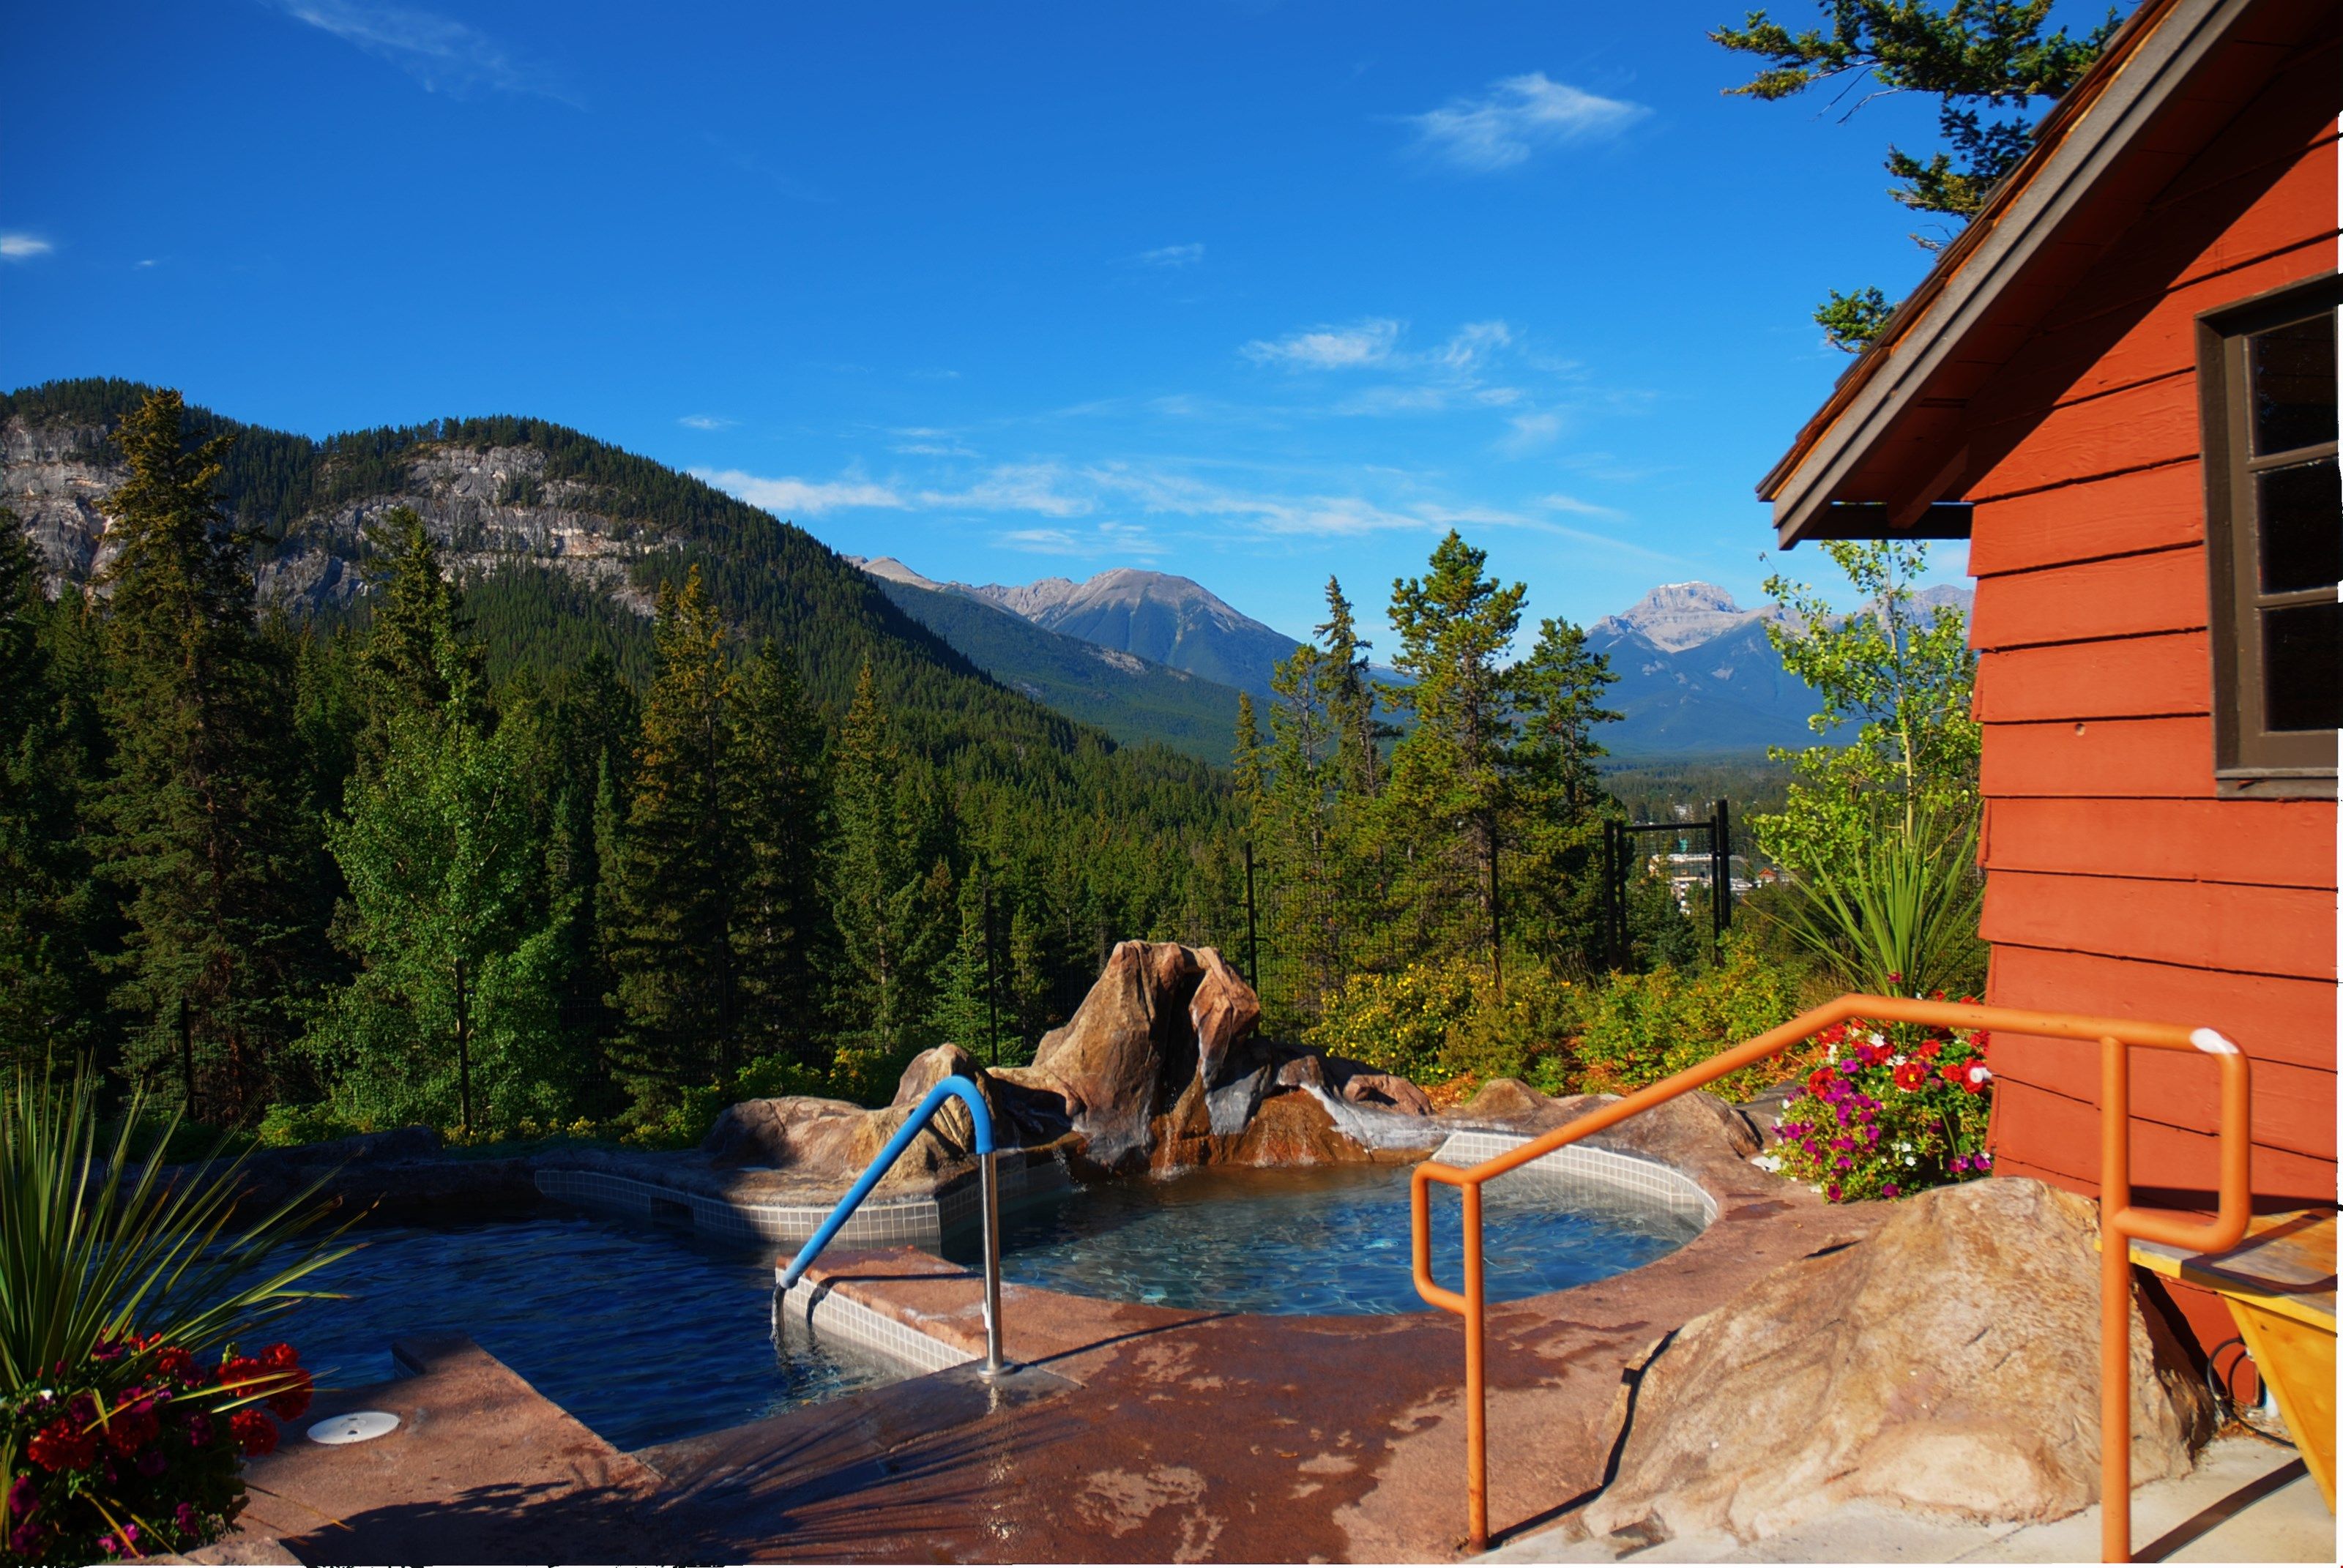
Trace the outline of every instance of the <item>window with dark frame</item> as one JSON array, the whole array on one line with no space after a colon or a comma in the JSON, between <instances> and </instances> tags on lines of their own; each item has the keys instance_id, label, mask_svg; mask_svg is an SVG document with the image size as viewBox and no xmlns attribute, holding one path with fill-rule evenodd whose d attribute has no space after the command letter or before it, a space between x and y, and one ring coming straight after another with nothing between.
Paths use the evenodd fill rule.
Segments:
<instances>
[{"instance_id":1,"label":"window with dark frame","mask_svg":"<svg viewBox=\"0 0 2343 1568\"><path fill-rule=\"evenodd\" d=\"M2343 722L2343 605L2338 602L2338 579L2343 577L2343 477L2338 458L2338 306L2343 304L2343 281L2332 275L2207 312L2198 317L2198 365L2203 426L2213 655L2217 781L2224 795L2333 797L2337 770L2337 729Z\"/></svg>"}]
</instances>

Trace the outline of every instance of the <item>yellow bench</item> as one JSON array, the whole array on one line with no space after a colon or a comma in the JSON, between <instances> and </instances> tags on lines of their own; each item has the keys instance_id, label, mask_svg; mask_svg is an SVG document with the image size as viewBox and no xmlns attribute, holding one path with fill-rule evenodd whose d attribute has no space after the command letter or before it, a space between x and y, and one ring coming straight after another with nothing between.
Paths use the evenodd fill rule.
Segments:
<instances>
[{"instance_id":1,"label":"yellow bench","mask_svg":"<svg viewBox=\"0 0 2343 1568\"><path fill-rule=\"evenodd\" d=\"M2129 1251L2135 1264L2223 1296L2259 1374L2274 1393L2281 1413L2331 1513L2335 1510L2337 1215L2331 1211L2306 1211L2258 1217L2241 1244L2219 1254L2197 1254L2157 1242L2134 1240Z\"/></svg>"}]
</instances>

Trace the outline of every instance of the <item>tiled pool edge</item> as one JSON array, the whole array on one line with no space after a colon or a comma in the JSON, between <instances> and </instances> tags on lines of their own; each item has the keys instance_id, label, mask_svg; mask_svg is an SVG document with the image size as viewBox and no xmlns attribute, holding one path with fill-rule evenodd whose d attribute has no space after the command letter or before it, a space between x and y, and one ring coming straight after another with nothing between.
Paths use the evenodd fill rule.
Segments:
<instances>
[{"instance_id":1,"label":"tiled pool edge","mask_svg":"<svg viewBox=\"0 0 2343 1568\"><path fill-rule=\"evenodd\" d=\"M546 1197L592 1207L614 1208L645 1219L687 1219L696 1231L732 1241L801 1244L829 1216L835 1201L815 1204L759 1203L588 1168L550 1168L535 1172L536 1189ZM850 1216L835 1239L840 1245L870 1247L905 1245L939 1247L945 1234L976 1222L981 1191L972 1171L928 1196L867 1201ZM1018 1164L1004 1161L1001 1173L1003 1199L1036 1194L1065 1186L1069 1178L1057 1161Z\"/></svg>"},{"instance_id":2,"label":"tiled pool edge","mask_svg":"<svg viewBox=\"0 0 2343 1568\"><path fill-rule=\"evenodd\" d=\"M1535 1190L1564 1201L1628 1198L1665 1208L1673 1217L1694 1220L1704 1232L1721 1212L1717 1199L1695 1179L1673 1165L1646 1156L1575 1143L1541 1156L1501 1181L1533 1183ZM974 1352L845 1295L827 1282L808 1278L789 1291L775 1290L775 1332L780 1334L785 1322L801 1322L817 1334L892 1360L919 1372L940 1371L981 1359ZM1531 1135L1473 1130L1449 1133L1432 1158L1451 1165L1473 1165L1530 1141Z\"/></svg>"},{"instance_id":3,"label":"tiled pool edge","mask_svg":"<svg viewBox=\"0 0 2343 1568\"><path fill-rule=\"evenodd\" d=\"M1720 1213L1718 1201L1698 1181L1676 1167L1651 1157L1579 1142L1543 1154L1501 1180L1510 1183L1530 1182L1537 1190L1565 1200L1622 1195L1660 1202L1674 1217L1695 1219L1704 1231ZM1443 1164L1467 1168L1530 1142L1532 1135L1462 1130L1447 1136L1432 1158Z\"/></svg>"}]
</instances>

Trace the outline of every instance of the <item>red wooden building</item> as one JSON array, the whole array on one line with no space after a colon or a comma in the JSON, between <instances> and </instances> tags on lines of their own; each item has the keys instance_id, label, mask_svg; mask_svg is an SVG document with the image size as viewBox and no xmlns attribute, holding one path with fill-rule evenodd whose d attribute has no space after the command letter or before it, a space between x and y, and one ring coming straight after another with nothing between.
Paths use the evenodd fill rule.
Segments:
<instances>
[{"instance_id":1,"label":"red wooden building","mask_svg":"<svg viewBox=\"0 0 2343 1568\"><path fill-rule=\"evenodd\" d=\"M2336 587L2343 529L2337 479L2338 130L2343 69L2334 0L2146 0L2103 58L2046 117L2036 146L1842 381L1762 487L1782 540L1908 536L1969 538L1986 814L1982 849L1992 1002L2215 1026L2242 1044L2255 1066L2253 1181L2263 1210L2333 1204L2336 1199L2336 729L2343 666ZM2091 1192L2097 1174L2097 1047L2016 1037L1995 1041L1996 1169ZM2208 1062L2143 1052L2134 1060L2134 1172L2143 1203L2209 1208L2215 1081ZM2180 1302L2200 1332L2231 1332L2210 1298Z\"/></svg>"}]
</instances>

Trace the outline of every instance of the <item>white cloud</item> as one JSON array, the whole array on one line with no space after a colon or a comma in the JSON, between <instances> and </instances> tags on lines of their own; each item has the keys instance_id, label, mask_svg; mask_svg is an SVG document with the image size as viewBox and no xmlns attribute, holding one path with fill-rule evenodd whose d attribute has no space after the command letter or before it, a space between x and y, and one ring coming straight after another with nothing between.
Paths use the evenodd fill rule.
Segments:
<instances>
[{"instance_id":1,"label":"white cloud","mask_svg":"<svg viewBox=\"0 0 2343 1568\"><path fill-rule=\"evenodd\" d=\"M1554 493L1542 498L1538 504L1549 509L1573 514L1610 518L1615 518L1624 516L1617 510L1561 493Z\"/></svg>"},{"instance_id":2,"label":"white cloud","mask_svg":"<svg viewBox=\"0 0 2343 1568\"><path fill-rule=\"evenodd\" d=\"M567 100L541 70L514 60L502 45L466 24L427 11L363 0L271 0L285 14L401 67L429 91L444 91L458 96L477 87Z\"/></svg>"},{"instance_id":3,"label":"white cloud","mask_svg":"<svg viewBox=\"0 0 2343 1568\"><path fill-rule=\"evenodd\" d=\"M1176 269L1202 263L1205 253L1205 246L1200 243L1162 246L1141 253L1132 258L1137 265L1165 269Z\"/></svg>"},{"instance_id":4,"label":"white cloud","mask_svg":"<svg viewBox=\"0 0 2343 1568\"><path fill-rule=\"evenodd\" d=\"M28 234L12 232L0 235L0 258L13 261L28 259L53 252L54 246L51 242Z\"/></svg>"},{"instance_id":5,"label":"white cloud","mask_svg":"<svg viewBox=\"0 0 2343 1568\"><path fill-rule=\"evenodd\" d=\"M1604 97L1549 79L1542 71L1499 80L1480 96L1458 99L1440 108L1406 118L1418 128L1418 149L1461 169L1480 174L1518 166L1540 149L1610 137L1651 113L1647 107L1627 101Z\"/></svg>"},{"instance_id":6,"label":"white cloud","mask_svg":"<svg viewBox=\"0 0 2343 1568\"><path fill-rule=\"evenodd\" d=\"M813 481L794 477L763 477L738 470L690 469L697 477L747 502L782 517L817 516L835 510L851 508L903 508L910 504L890 487L853 477L833 481Z\"/></svg>"},{"instance_id":7,"label":"white cloud","mask_svg":"<svg viewBox=\"0 0 2343 1568\"><path fill-rule=\"evenodd\" d=\"M739 422L729 417L706 414L696 414L679 417L678 423L690 428L706 431L715 431L731 427Z\"/></svg>"},{"instance_id":8,"label":"white cloud","mask_svg":"<svg viewBox=\"0 0 2343 1568\"><path fill-rule=\"evenodd\" d=\"M938 509L1022 512L1060 518L1086 515L1095 508L1090 497L1066 493L1067 470L1051 462L997 466L966 488L956 490L924 490L917 496L920 505Z\"/></svg>"},{"instance_id":9,"label":"white cloud","mask_svg":"<svg viewBox=\"0 0 2343 1568\"><path fill-rule=\"evenodd\" d=\"M1509 422L1511 434L1500 444L1507 452L1517 455L1550 444L1562 431L1564 421L1560 414L1550 410L1526 412L1513 417Z\"/></svg>"},{"instance_id":10,"label":"white cloud","mask_svg":"<svg viewBox=\"0 0 2343 1568\"><path fill-rule=\"evenodd\" d=\"M1239 352L1258 363L1282 366L1294 369L1351 369L1375 366L1390 358L1402 329L1401 322L1388 318L1370 318L1349 327L1322 327L1294 333L1275 340L1256 340L1244 345Z\"/></svg>"}]
</instances>

